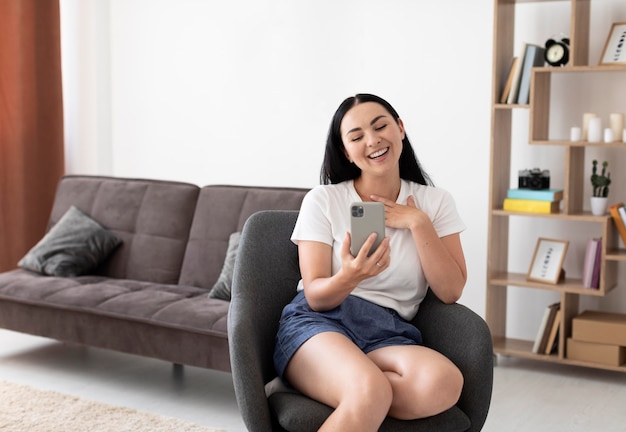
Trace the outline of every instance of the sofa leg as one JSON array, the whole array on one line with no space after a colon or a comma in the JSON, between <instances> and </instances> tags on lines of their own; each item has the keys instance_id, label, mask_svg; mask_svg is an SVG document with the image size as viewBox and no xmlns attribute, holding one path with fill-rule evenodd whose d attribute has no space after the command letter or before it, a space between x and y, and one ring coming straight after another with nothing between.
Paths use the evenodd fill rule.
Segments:
<instances>
[{"instance_id":1,"label":"sofa leg","mask_svg":"<svg viewBox=\"0 0 626 432\"><path fill-rule=\"evenodd\" d=\"M184 372L184 367L182 364L174 363L173 362L173 366L172 370L173 376L175 379L179 379L183 378Z\"/></svg>"}]
</instances>

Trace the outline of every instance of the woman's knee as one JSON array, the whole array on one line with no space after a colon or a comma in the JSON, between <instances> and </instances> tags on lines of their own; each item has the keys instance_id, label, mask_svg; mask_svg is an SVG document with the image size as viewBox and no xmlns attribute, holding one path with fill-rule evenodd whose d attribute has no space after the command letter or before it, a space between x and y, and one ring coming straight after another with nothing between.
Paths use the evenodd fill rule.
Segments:
<instances>
[{"instance_id":1,"label":"woman's knee","mask_svg":"<svg viewBox=\"0 0 626 432\"><path fill-rule=\"evenodd\" d=\"M433 404L431 408L434 414L447 410L456 404L463 388L464 380L462 373L454 364L450 363L449 365L441 366L434 369L422 383L422 390L424 395L437 396L432 398Z\"/></svg>"},{"instance_id":2,"label":"woman's knee","mask_svg":"<svg viewBox=\"0 0 626 432\"><path fill-rule=\"evenodd\" d=\"M385 374L377 368L374 368L375 370L365 374L360 381L360 387L358 392L362 397L365 396L370 399L378 402L381 404L390 406L393 399L393 390L391 384Z\"/></svg>"},{"instance_id":3,"label":"woman's knee","mask_svg":"<svg viewBox=\"0 0 626 432\"><path fill-rule=\"evenodd\" d=\"M379 370L377 371L365 372L356 379L354 384L345 392L340 404L344 408L352 410L362 416L374 415L383 419L387 414L393 401L393 390L391 384L383 372Z\"/></svg>"}]
</instances>

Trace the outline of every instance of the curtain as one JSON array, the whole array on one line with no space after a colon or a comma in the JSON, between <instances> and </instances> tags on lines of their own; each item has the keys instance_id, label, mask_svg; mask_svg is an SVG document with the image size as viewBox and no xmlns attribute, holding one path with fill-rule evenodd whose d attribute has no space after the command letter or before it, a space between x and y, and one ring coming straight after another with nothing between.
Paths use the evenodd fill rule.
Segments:
<instances>
[{"instance_id":1,"label":"curtain","mask_svg":"<svg viewBox=\"0 0 626 432\"><path fill-rule=\"evenodd\" d=\"M18 260L44 235L57 184L64 172L62 91L61 74L60 21L59 0L0 0L0 271L15 268Z\"/></svg>"}]
</instances>

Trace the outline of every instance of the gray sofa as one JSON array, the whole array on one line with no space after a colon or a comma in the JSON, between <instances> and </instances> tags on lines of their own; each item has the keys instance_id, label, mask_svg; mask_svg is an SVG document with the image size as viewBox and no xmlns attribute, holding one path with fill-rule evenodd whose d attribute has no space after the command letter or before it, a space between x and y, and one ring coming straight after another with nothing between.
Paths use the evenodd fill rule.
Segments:
<instances>
[{"instance_id":1,"label":"gray sofa","mask_svg":"<svg viewBox=\"0 0 626 432\"><path fill-rule=\"evenodd\" d=\"M92 176L66 176L59 183L48 228L52 228L72 206L92 218L122 241L93 271L75 277L53 276L22 268L0 273L0 328L91 346L156 358L182 365L188 365L231 372L227 330L228 299L210 297L209 293L222 274L232 233L240 232L249 216L260 210L277 209L298 210L306 189L232 186L198 186L179 182Z\"/></svg>"}]
</instances>

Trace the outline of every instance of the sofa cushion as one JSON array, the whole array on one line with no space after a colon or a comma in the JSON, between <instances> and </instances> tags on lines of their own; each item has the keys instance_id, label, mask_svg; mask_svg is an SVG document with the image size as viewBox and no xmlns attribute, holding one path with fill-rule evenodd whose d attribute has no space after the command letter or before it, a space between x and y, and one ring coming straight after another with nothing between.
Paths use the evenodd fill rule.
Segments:
<instances>
[{"instance_id":1,"label":"sofa cushion","mask_svg":"<svg viewBox=\"0 0 626 432\"><path fill-rule=\"evenodd\" d=\"M235 232L230 235L226 256L220 275L217 281L214 285L209 293L209 297L230 301L231 297L231 288L235 262L241 234L240 232Z\"/></svg>"},{"instance_id":2,"label":"sofa cushion","mask_svg":"<svg viewBox=\"0 0 626 432\"><path fill-rule=\"evenodd\" d=\"M48 275L72 277L87 273L97 267L121 242L113 233L72 205L55 226L19 261L18 266L30 270Z\"/></svg>"},{"instance_id":3,"label":"sofa cushion","mask_svg":"<svg viewBox=\"0 0 626 432\"><path fill-rule=\"evenodd\" d=\"M205 289L194 287L156 283L123 279L114 279L101 276L87 275L71 278L49 276L18 269L0 274L0 299L9 299L13 302L35 305L72 311L81 311L103 316L115 317L123 320L155 324L159 326L188 330L198 333L219 335L226 339L228 302L209 298Z\"/></svg>"},{"instance_id":4,"label":"sofa cushion","mask_svg":"<svg viewBox=\"0 0 626 432\"><path fill-rule=\"evenodd\" d=\"M312 432L319 430L322 421L332 414L332 408L296 392L277 392L269 397L269 403L279 424L287 431ZM405 432L434 431L464 432L471 428L471 423L467 415L457 406L453 407L439 414L430 417L414 420L400 420L390 417L386 418L380 428L381 431Z\"/></svg>"},{"instance_id":5,"label":"sofa cushion","mask_svg":"<svg viewBox=\"0 0 626 432\"><path fill-rule=\"evenodd\" d=\"M200 188L191 184L168 181L118 178L114 177L69 175L63 178L59 184L49 223L49 227L55 224L71 205L75 206L105 226L121 239L122 243L103 264L92 273L122 279L131 279L156 283L173 284L178 282L186 246Z\"/></svg>"},{"instance_id":6,"label":"sofa cushion","mask_svg":"<svg viewBox=\"0 0 626 432\"><path fill-rule=\"evenodd\" d=\"M308 189L234 186L205 186L200 191L195 214L179 282L184 285L204 287L209 291L216 282L221 272L226 256L230 233L241 231L246 221L252 214L262 210L298 210Z\"/></svg>"}]
</instances>

